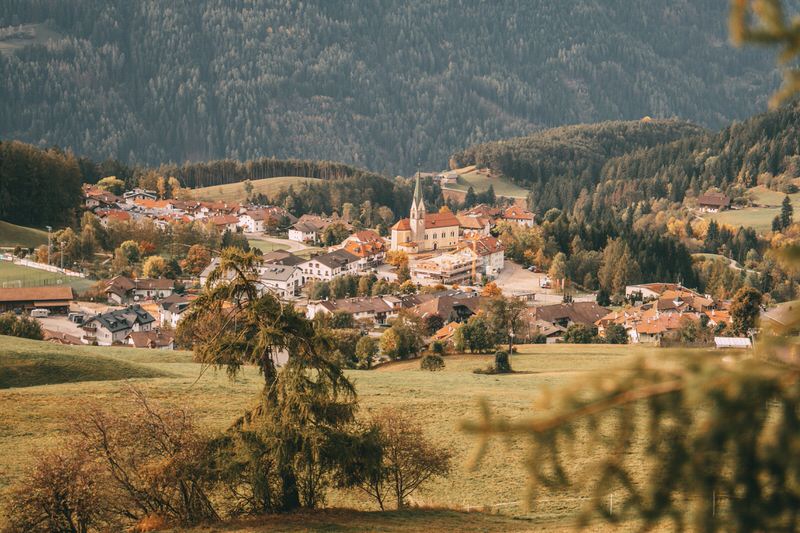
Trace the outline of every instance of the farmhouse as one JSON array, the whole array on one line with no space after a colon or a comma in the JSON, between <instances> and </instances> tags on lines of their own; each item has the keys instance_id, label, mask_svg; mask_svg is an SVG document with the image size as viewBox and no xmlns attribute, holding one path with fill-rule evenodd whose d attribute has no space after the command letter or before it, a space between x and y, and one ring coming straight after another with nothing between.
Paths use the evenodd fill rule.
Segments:
<instances>
[{"instance_id":1,"label":"farmhouse","mask_svg":"<svg viewBox=\"0 0 800 533\"><path fill-rule=\"evenodd\" d=\"M410 253L454 248L458 242L460 227L459 219L450 212L427 214L423 198L419 175L417 175L413 200L410 212L410 218L401 219L391 228L391 250L403 250Z\"/></svg>"},{"instance_id":2,"label":"farmhouse","mask_svg":"<svg viewBox=\"0 0 800 533\"><path fill-rule=\"evenodd\" d=\"M533 307L533 318L565 328L571 325L576 324L591 326L597 321L609 313L609 310L600 306L594 302L574 302L570 303L555 304Z\"/></svg>"},{"instance_id":3,"label":"farmhouse","mask_svg":"<svg viewBox=\"0 0 800 533\"><path fill-rule=\"evenodd\" d=\"M106 286L105 293L109 300L118 304L124 304L137 301L166 298L173 294L174 290L174 281L167 279L152 279L148 278L138 279L131 279L120 275L111 279Z\"/></svg>"},{"instance_id":4,"label":"farmhouse","mask_svg":"<svg viewBox=\"0 0 800 533\"><path fill-rule=\"evenodd\" d=\"M724 194L715 192L709 192L698 197L698 206L702 212L718 212L727 209L730 205L730 198Z\"/></svg>"},{"instance_id":5,"label":"farmhouse","mask_svg":"<svg viewBox=\"0 0 800 533\"><path fill-rule=\"evenodd\" d=\"M331 249L344 249L360 258L361 268L363 269L380 265L384 261L386 250L386 242L378 233L372 230L361 230L349 236L338 246Z\"/></svg>"},{"instance_id":6,"label":"farmhouse","mask_svg":"<svg viewBox=\"0 0 800 533\"><path fill-rule=\"evenodd\" d=\"M47 286L45 287L13 288L0 288L0 312L19 310L29 311L35 308L47 308L51 313L64 314L69 312L70 302L76 298L72 288L67 286Z\"/></svg>"},{"instance_id":7,"label":"farmhouse","mask_svg":"<svg viewBox=\"0 0 800 533\"><path fill-rule=\"evenodd\" d=\"M262 288L270 291L283 298L297 295L302 285L303 277L303 271L299 267L269 263L258 267L258 278Z\"/></svg>"},{"instance_id":8,"label":"farmhouse","mask_svg":"<svg viewBox=\"0 0 800 533\"><path fill-rule=\"evenodd\" d=\"M187 308L188 310L189 304L197 297L192 295L185 295L173 294L159 302L159 323L162 327L167 325L173 329L177 328L179 322Z\"/></svg>"},{"instance_id":9,"label":"farmhouse","mask_svg":"<svg viewBox=\"0 0 800 533\"><path fill-rule=\"evenodd\" d=\"M236 231L239 224L239 218L234 215L219 215L215 216L209 217L209 222L222 233L226 230L233 232Z\"/></svg>"},{"instance_id":10,"label":"farmhouse","mask_svg":"<svg viewBox=\"0 0 800 533\"><path fill-rule=\"evenodd\" d=\"M154 317L137 304L123 309L97 315L84 322L81 327L84 331L82 339L84 343L106 346L123 343L131 332L150 331L155 321Z\"/></svg>"}]
</instances>

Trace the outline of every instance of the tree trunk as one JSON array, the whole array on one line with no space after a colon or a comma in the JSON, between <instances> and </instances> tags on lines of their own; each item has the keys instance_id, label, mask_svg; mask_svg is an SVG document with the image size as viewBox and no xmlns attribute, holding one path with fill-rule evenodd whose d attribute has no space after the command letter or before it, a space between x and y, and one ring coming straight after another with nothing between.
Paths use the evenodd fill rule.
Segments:
<instances>
[{"instance_id":1,"label":"tree trunk","mask_svg":"<svg viewBox=\"0 0 800 533\"><path fill-rule=\"evenodd\" d=\"M280 512L288 512L296 510L300 508L300 502L296 476L294 470L288 465L280 465L281 492Z\"/></svg>"}]
</instances>

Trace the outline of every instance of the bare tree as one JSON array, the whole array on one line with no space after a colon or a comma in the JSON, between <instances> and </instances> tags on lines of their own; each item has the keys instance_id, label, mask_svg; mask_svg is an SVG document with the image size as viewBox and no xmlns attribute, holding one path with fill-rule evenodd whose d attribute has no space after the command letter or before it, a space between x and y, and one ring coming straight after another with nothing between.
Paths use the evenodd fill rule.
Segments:
<instances>
[{"instance_id":1,"label":"bare tree","mask_svg":"<svg viewBox=\"0 0 800 533\"><path fill-rule=\"evenodd\" d=\"M364 492L375 499L383 511L388 498L394 497L398 509L405 507L409 496L432 478L446 475L450 472L452 454L447 450L439 448L426 436L421 426L409 415L395 409L387 409L377 414L372 420L372 424L378 431L383 457L381 466L368 476L358 487Z\"/></svg>"}]
</instances>

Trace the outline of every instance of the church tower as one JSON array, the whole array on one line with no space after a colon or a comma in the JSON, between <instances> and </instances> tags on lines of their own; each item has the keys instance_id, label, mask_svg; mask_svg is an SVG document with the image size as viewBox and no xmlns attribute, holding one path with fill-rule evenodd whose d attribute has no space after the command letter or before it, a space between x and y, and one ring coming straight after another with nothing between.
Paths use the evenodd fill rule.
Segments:
<instances>
[{"instance_id":1,"label":"church tower","mask_svg":"<svg viewBox=\"0 0 800 533\"><path fill-rule=\"evenodd\" d=\"M417 173L414 194L410 214L411 240L417 242L422 250L424 246L425 224L425 217L426 211L422 194L419 170Z\"/></svg>"}]
</instances>

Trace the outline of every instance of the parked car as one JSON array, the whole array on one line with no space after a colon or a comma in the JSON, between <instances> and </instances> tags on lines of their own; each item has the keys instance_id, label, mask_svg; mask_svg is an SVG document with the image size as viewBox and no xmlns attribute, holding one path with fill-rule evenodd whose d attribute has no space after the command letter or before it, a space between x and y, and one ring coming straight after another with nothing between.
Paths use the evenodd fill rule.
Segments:
<instances>
[{"instance_id":1,"label":"parked car","mask_svg":"<svg viewBox=\"0 0 800 533\"><path fill-rule=\"evenodd\" d=\"M86 316L82 313L72 312L70 312L68 316L68 320L76 324L82 324Z\"/></svg>"},{"instance_id":2,"label":"parked car","mask_svg":"<svg viewBox=\"0 0 800 533\"><path fill-rule=\"evenodd\" d=\"M49 316L50 312L49 310L42 308L35 308L37 309L33 309L30 313L31 318L46 318Z\"/></svg>"}]
</instances>

